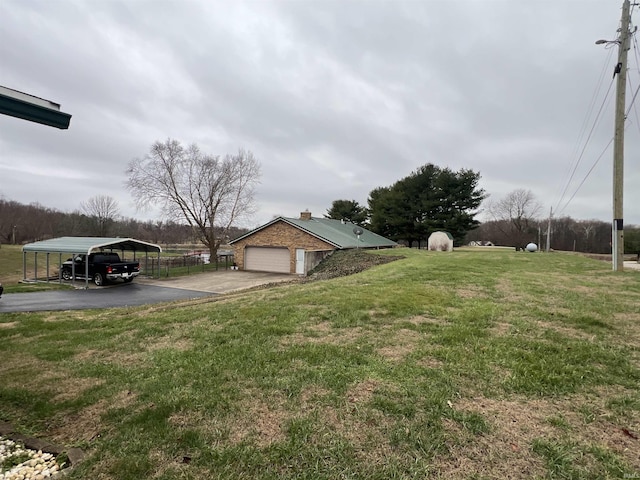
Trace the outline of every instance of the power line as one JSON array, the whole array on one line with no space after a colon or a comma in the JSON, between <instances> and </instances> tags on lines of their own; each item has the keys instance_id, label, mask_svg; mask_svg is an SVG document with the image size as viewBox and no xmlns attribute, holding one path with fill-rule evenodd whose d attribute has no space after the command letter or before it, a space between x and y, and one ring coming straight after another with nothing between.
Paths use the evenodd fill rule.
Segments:
<instances>
[{"instance_id":1,"label":"power line","mask_svg":"<svg viewBox=\"0 0 640 480\"><path fill-rule=\"evenodd\" d=\"M560 215L567 207L571 202L592 172L601 159L607 151L610 146L613 142L614 138L612 137L608 143L598 157L576 189L573 194L563 207L558 211L556 215Z\"/></svg>"},{"instance_id":2,"label":"power line","mask_svg":"<svg viewBox=\"0 0 640 480\"><path fill-rule=\"evenodd\" d=\"M570 185L579 166L593 134L601 119L601 115L611 92L614 81L613 77L604 98L597 113L584 145L576 161L570 176L566 183L562 193L556 205L556 211L563 200Z\"/></svg>"},{"instance_id":3,"label":"power line","mask_svg":"<svg viewBox=\"0 0 640 480\"><path fill-rule=\"evenodd\" d=\"M585 115L582 122L571 157L572 159L567 168L563 176L563 181L559 186L558 191L559 195L563 196L570 181L566 179L570 174L572 167L577 160L579 164L578 153L581 145L587 128L588 122L592 115L598 95L602 87L602 84L606 73L609 69L610 60L614 50L609 49L609 54L606 58L598 80ZM562 185L565 181L567 182L561 195L560 192ZM560 203L562 198L557 202Z\"/></svg>"}]
</instances>

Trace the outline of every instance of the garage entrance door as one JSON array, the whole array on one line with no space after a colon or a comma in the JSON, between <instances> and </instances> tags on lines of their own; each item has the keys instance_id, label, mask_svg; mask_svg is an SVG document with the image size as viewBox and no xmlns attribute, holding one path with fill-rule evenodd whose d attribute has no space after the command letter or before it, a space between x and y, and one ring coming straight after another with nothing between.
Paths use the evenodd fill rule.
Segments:
<instances>
[{"instance_id":1,"label":"garage entrance door","mask_svg":"<svg viewBox=\"0 0 640 480\"><path fill-rule=\"evenodd\" d=\"M290 260L290 254L287 248L248 247L247 247L245 248L245 270L262 271L270 272L287 273L291 273Z\"/></svg>"}]
</instances>

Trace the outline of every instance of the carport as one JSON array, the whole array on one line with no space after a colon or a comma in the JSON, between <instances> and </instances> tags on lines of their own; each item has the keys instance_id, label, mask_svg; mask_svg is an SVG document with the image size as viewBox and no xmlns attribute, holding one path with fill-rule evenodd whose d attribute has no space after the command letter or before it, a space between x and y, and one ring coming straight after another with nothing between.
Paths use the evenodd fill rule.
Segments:
<instances>
[{"instance_id":1,"label":"carport","mask_svg":"<svg viewBox=\"0 0 640 480\"><path fill-rule=\"evenodd\" d=\"M136 254L145 252L145 271L147 271L149 253L156 253L159 263L161 249L159 245L154 244L130 238L86 237L61 237L27 244L23 246L23 281L26 281L27 259L27 253L34 252L34 281L38 282L38 253L46 254L46 281L49 282L50 276L50 254L59 254L59 266L63 265L62 254L71 254L73 260L78 255L104 251L115 252L121 251L123 257L125 251L133 251L133 261L137 260ZM88 272L89 262L85 262L85 288L88 288L89 276ZM58 282L62 283L62 277L58 274ZM75 262L72 262L72 270L75 266ZM73 273L75 278L75 269Z\"/></svg>"}]
</instances>

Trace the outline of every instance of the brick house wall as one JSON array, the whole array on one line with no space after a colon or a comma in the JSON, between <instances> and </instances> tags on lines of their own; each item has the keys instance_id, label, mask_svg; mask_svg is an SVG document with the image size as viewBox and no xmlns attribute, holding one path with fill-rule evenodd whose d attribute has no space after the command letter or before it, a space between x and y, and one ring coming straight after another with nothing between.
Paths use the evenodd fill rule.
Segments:
<instances>
[{"instance_id":1,"label":"brick house wall","mask_svg":"<svg viewBox=\"0 0 640 480\"><path fill-rule=\"evenodd\" d=\"M331 251L336 250L334 246L282 221L279 221L233 244L234 250L234 261L240 270L244 270L244 255L245 247L284 247L288 248L290 257L290 272L295 274L296 254L296 249L302 248L306 250L321 251Z\"/></svg>"}]
</instances>

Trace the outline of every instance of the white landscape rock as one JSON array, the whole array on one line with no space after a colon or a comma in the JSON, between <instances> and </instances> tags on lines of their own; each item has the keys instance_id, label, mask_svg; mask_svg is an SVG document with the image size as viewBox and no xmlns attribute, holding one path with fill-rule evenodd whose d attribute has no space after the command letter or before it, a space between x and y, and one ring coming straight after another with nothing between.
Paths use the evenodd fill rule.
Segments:
<instances>
[{"instance_id":1,"label":"white landscape rock","mask_svg":"<svg viewBox=\"0 0 640 480\"><path fill-rule=\"evenodd\" d=\"M27 449L12 440L0 436L0 480L42 480L58 476L63 465L59 465L53 454ZM5 471L1 465L12 458L29 456L23 462Z\"/></svg>"}]
</instances>

